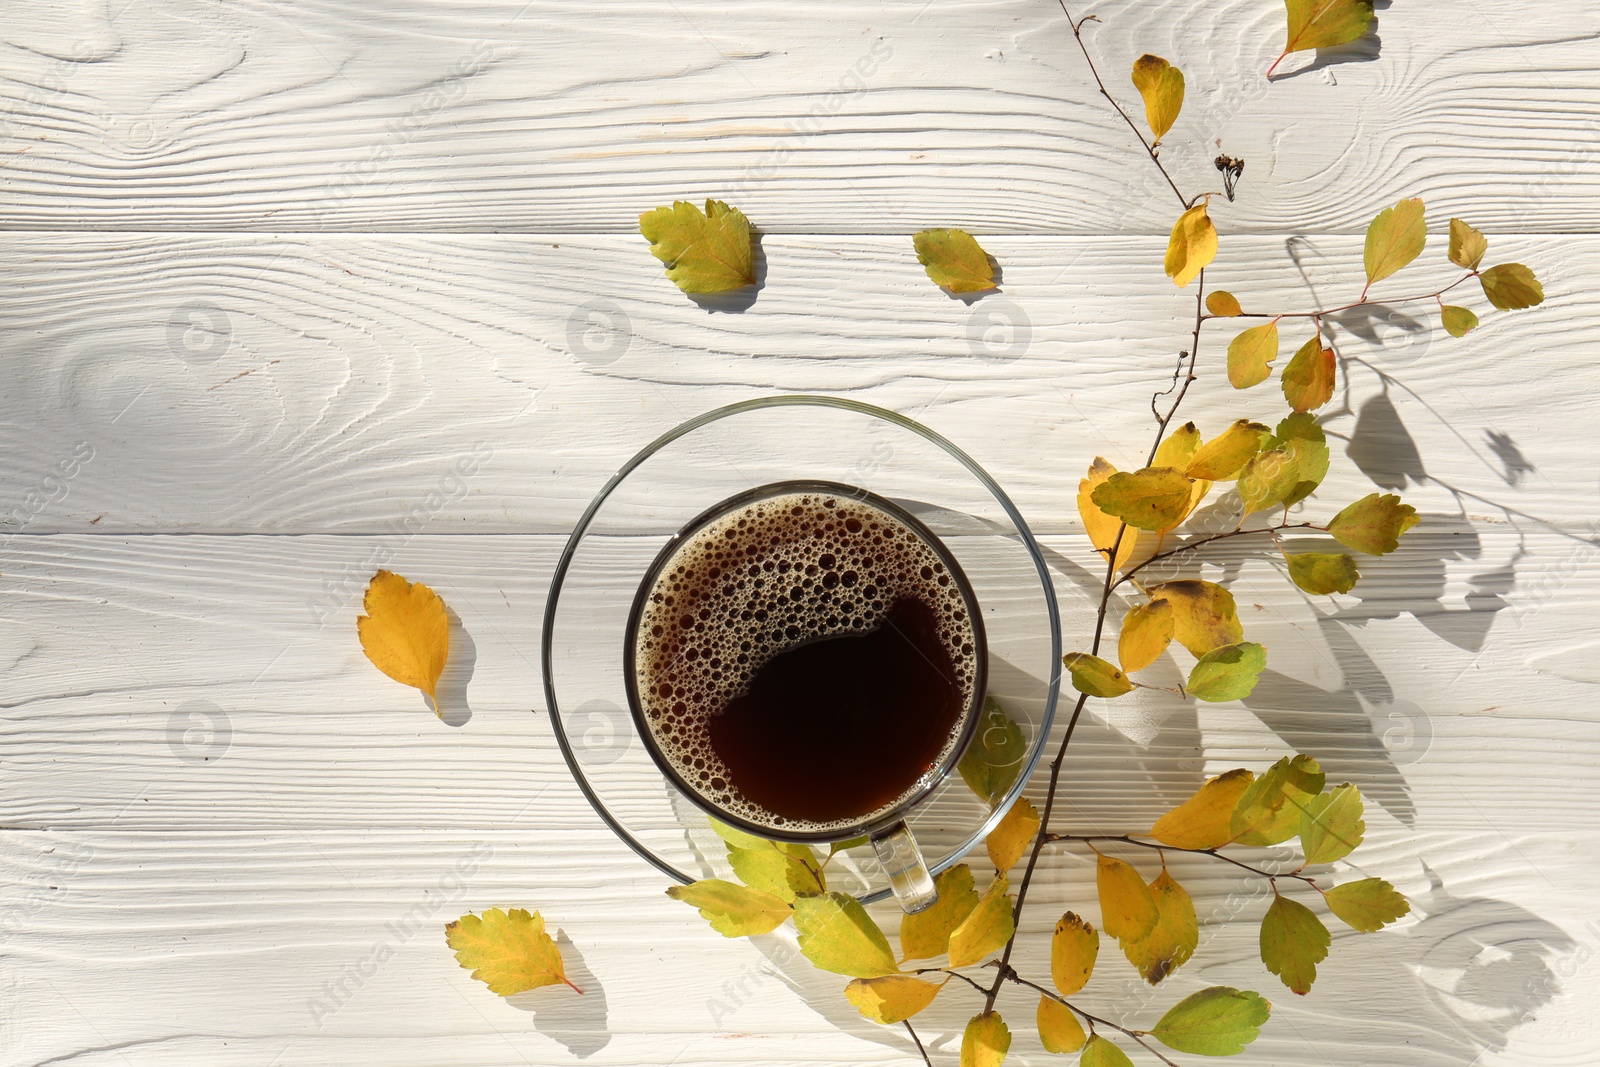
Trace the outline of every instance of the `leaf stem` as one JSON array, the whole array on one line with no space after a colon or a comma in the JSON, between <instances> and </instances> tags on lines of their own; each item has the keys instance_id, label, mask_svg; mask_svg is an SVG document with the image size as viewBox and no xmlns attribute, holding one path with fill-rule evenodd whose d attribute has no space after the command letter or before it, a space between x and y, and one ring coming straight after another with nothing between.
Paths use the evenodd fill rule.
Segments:
<instances>
[{"instance_id":1,"label":"leaf stem","mask_svg":"<svg viewBox=\"0 0 1600 1067\"><path fill-rule=\"evenodd\" d=\"M1102 1026L1120 1032L1143 1047L1163 1063L1173 1067L1179 1067L1176 1063L1142 1040L1147 1032L1134 1030L1086 1012L1071 1003L1053 991L1020 977L1015 971L1007 967L1002 974L1002 978L1034 990L1045 996L1062 1004L1078 1015L1091 1023L1091 1027Z\"/></svg>"}]
</instances>

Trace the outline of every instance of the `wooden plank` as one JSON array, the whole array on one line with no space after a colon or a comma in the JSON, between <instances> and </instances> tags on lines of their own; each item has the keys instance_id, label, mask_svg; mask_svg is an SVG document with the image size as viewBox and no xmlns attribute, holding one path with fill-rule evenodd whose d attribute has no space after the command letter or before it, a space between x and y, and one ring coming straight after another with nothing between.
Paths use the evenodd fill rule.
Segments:
<instances>
[{"instance_id":1,"label":"wooden plank","mask_svg":"<svg viewBox=\"0 0 1600 1067\"><path fill-rule=\"evenodd\" d=\"M634 232L638 212L675 198L728 197L767 232L908 233L929 225L961 225L982 233L1166 233L1176 210L1170 192L1093 88L1059 9L1039 2L721 4L706 0L660 5L611 0L575 12L557 0L411 0L380 20L348 0L296 0L196 12L172 0L51 18L54 4L21 2L4 26L0 112L8 113L1 221L14 228ZM1399 5L1381 10L1376 38L1288 65L1297 75L1263 80L1285 32L1281 7L1242 0L1210 5L1122 0L1098 5L1088 35L1113 92L1137 114L1126 71L1142 51L1165 54L1188 73L1188 105L1162 156L1191 194L1217 187L1217 149L1248 161L1238 204L1216 206L1227 232L1359 232L1378 209L1411 194L1495 231L1593 232L1600 223L1593 114L1600 100L1588 60L1600 13L1577 0L1531 6L1514 0L1482 0L1465 20L1451 5Z\"/></svg>"},{"instance_id":2,"label":"wooden plank","mask_svg":"<svg viewBox=\"0 0 1600 1067\"><path fill-rule=\"evenodd\" d=\"M707 311L670 287L638 238L490 236L106 236L16 234L1 254L14 284L0 294L0 344L10 376L0 404L0 524L36 532L180 530L381 533L397 530L544 532L569 530L592 495L634 451L681 420L723 404L784 391L823 392L865 400L922 420L974 454L1043 530L1075 528L1075 480L1095 453L1124 466L1141 464L1150 440L1149 396L1170 385L1175 350L1188 344L1193 302L1160 275L1161 239L995 238L988 243L1004 267L1004 289L969 306L931 287L903 238L767 237L768 283L745 312ZM1431 302L1383 305L1327 320L1345 363L1347 389L1325 413L1337 457L1325 494L1330 503L1393 487L1428 511L1552 523L1581 532L1594 517L1592 460L1548 428L1583 423L1600 374L1587 352L1600 340L1600 299L1583 280L1600 272L1600 239L1496 236L1492 255L1536 265L1550 298L1533 312L1496 314L1466 285L1451 296L1484 311L1484 326L1459 342L1439 330ZM1213 282L1239 294L1249 308L1309 310L1352 300L1360 290L1360 239L1328 236L1286 249L1276 238L1227 238ZM1217 321L1203 335L1202 376L1183 409L1209 434L1241 415L1274 423L1285 410L1276 381L1240 395L1222 380L1223 351L1236 326ZM1454 280L1437 239L1418 264L1377 290L1400 298ZM1306 328L1284 322L1284 362Z\"/></svg>"},{"instance_id":3,"label":"wooden plank","mask_svg":"<svg viewBox=\"0 0 1600 1067\"><path fill-rule=\"evenodd\" d=\"M879 1063L909 1055L902 1031L863 1022L839 995L845 979L815 971L795 950L791 931L731 942L712 933L690 909L665 899L657 880L612 848L539 812L518 828L499 830L281 830L257 833L6 832L0 835L0 914L6 921L7 951L0 966L21 1027L7 1027L0 1042L7 1064L150 1065L185 1060L225 1065L540 1063ZM1598 842L1592 828L1564 835L1414 832L1375 828L1362 873L1382 872L1413 898L1417 914L1382 934L1365 937L1340 928L1310 998L1288 997L1255 957L1255 923L1269 895L1263 880L1202 858L1172 857L1172 870L1190 889L1204 922L1200 951L1187 969L1155 991L1144 985L1108 943L1084 1008L1145 1025L1179 997L1205 983L1258 989L1274 1000L1274 1018L1241 1063L1304 1062L1320 1053L1359 1063L1403 1056L1407 1063L1446 1067L1480 1056L1493 1064L1521 1016L1508 1011L1497 976L1507 967L1544 979L1517 994L1552 1037L1552 1062L1578 1064L1597 1050L1593 1027L1560 1025L1594 1006L1592 986L1558 977L1594 973L1570 935L1593 910L1582 889ZM539 908L558 935L583 998L557 988L499 1001L454 965L441 926L463 913L497 905ZM1034 979L1048 975L1047 930L1064 906L1097 916L1082 857L1049 855L1041 868L1015 965ZM925 1038L952 1055L975 995L953 987L917 1023ZM1018 1032L1013 1055L1023 1064L1046 1062L1030 1036L1033 997L1007 992L999 1005ZM1531 861L1551 883L1534 886L1523 869ZM881 906L874 912L892 932L897 915Z\"/></svg>"},{"instance_id":4,"label":"wooden plank","mask_svg":"<svg viewBox=\"0 0 1600 1067\"><path fill-rule=\"evenodd\" d=\"M537 662L544 595L561 537L432 535L393 542L351 536L57 535L17 537L4 570L0 736L7 787L0 799L0 825L181 832L299 828L506 828L536 799L540 816L605 837L565 770L546 717ZM1568 649L1581 662L1585 613L1597 595L1591 547L1537 528L1481 526L1434 534L1414 530L1399 554L1366 564L1358 595L1304 603L1260 550L1219 551L1203 573L1230 575L1249 636L1269 647L1273 670L1242 707L1198 707L1159 693L1096 704L1076 739L1064 810L1075 823L1119 833L1143 828L1208 774L1302 750L1320 757L1335 780L1354 780L1396 824L1462 832L1494 822L1494 811L1515 811L1518 830L1546 832L1588 824L1600 803L1590 770L1600 748L1600 728L1571 712L1590 698L1591 680L1543 657ZM385 678L362 657L353 629L366 576L380 563L435 587L461 619L443 689L447 723L434 718L419 694ZM1069 648L1082 648L1092 627L1081 540L1047 538ZM578 719L580 753L601 778L647 763L619 707L615 723ZM649 802L648 781L629 778L618 793L631 804ZM1178 684L1179 667L1163 664L1148 677L1159 684Z\"/></svg>"}]
</instances>

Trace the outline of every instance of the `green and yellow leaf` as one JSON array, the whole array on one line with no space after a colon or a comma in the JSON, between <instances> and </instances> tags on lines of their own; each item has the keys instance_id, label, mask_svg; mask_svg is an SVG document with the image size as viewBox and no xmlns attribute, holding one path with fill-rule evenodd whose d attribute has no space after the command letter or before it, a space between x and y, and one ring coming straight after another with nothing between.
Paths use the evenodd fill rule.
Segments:
<instances>
[{"instance_id":1,"label":"green and yellow leaf","mask_svg":"<svg viewBox=\"0 0 1600 1067\"><path fill-rule=\"evenodd\" d=\"M1018 797L1001 821L986 839L987 852L997 871L1005 872L1017 863L1032 843L1040 825L1040 815L1034 805L1025 797Z\"/></svg>"},{"instance_id":2,"label":"green and yellow leaf","mask_svg":"<svg viewBox=\"0 0 1600 1067\"><path fill-rule=\"evenodd\" d=\"M915 234L913 240L918 260L932 281L953 293L981 292L995 288L993 267L990 258L970 234L960 229L928 229Z\"/></svg>"},{"instance_id":3,"label":"green and yellow leaf","mask_svg":"<svg viewBox=\"0 0 1600 1067\"><path fill-rule=\"evenodd\" d=\"M1149 887L1136 869L1126 862L1100 854L1097 860L1097 889L1102 915L1102 926L1108 935L1120 941L1141 939L1155 928L1159 915Z\"/></svg>"},{"instance_id":4,"label":"green and yellow leaf","mask_svg":"<svg viewBox=\"0 0 1600 1067\"><path fill-rule=\"evenodd\" d=\"M1409 913L1410 903L1387 881L1377 878L1368 878L1353 882L1344 883L1326 891L1324 901L1338 918L1356 930L1367 933L1374 932Z\"/></svg>"},{"instance_id":5,"label":"green and yellow leaf","mask_svg":"<svg viewBox=\"0 0 1600 1067\"><path fill-rule=\"evenodd\" d=\"M1260 951L1263 962L1269 971L1277 975L1292 992L1304 996L1315 981L1317 964L1326 958L1331 939L1328 929L1312 911L1294 900L1278 895L1263 919L1260 934Z\"/></svg>"},{"instance_id":6,"label":"green and yellow leaf","mask_svg":"<svg viewBox=\"0 0 1600 1067\"><path fill-rule=\"evenodd\" d=\"M820 969L856 978L874 978L896 973L898 968L886 936L854 897L836 891L823 894L801 896L796 899L793 915L802 954Z\"/></svg>"},{"instance_id":7,"label":"green and yellow leaf","mask_svg":"<svg viewBox=\"0 0 1600 1067\"><path fill-rule=\"evenodd\" d=\"M1309 412L1321 407L1332 397L1335 387L1337 364L1333 349L1322 346L1320 335L1315 335L1296 352L1282 372L1282 389L1291 409L1297 412Z\"/></svg>"},{"instance_id":8,"label":"green and yellow leaf","mask_svg":"<svg viewBox=\"0 0 1600 1067\"><path fill-rule=\"evenodd\" d=\"M1203 654L1190 673L1185 692L1197 699L1208 702L1223 702L1242 699L1253 691L1266 664L1266 650L1256 642L1242 642L1217 648Z\"/></svg>"},{"instance_id":9,"label":"green and yellow leaf","mask_svg":"<svg viewBox=\"0 0 1600 1067\"><path fill-rule=\"evenodd\" d=\"M727 937L742 937L769 932L791 917L791 908L784 900L773 894L721 879L705 879L682 886L671 886L666 891L668 896L697 908L713 929Z\"/></svg>"},{"instance_id":10,"label":"green and yellow leaf","mask_svg":"<svg viewBox=\"0 0 1600 1067\"><path fill-rule=\"evenodd\" d=\"M1441 308L1441 323L1451 336L1459 338L1479 326L1479 318L1474 312L1465 307L1450 305L1446 305Z\"/></svg>"},{"instance_id":11,"label":"green and yellow leaf","mask_svg":"<svg viewBox=\"0 0 1600 1067\"><path fill-rule=\"evenodd\" d=\"M1219 847L1232 841L1235 835L1231 827L1233 813L1243 795L1255 779L1253 772L1239 767L1207 780L1186 802L1161 817L1150 831L1150 836L1164 844L1183 849L1209 849Z\"/></svg>"},{"instance_id":12,"label":"green and yellow leaf","mask_svg":"<svg viewBox=\"0 0 1600 1067\"><path fill-rule=\"evenodd\" d=\"M1368 286L1392 275L1414 260L1423 250L1426 240L1425 210L1422 200L1413 198L1399 201L1392 207L1383 209L1369 226L1365 240L1364 259Z\"/></svg>"},{"instance_id":13,"label":"green and yellow leaf","mask_svg":"<svg viewBox=\"0 0 1600 1067\"><path fill-rule=\"evenodd\" d=\"M949 962L952 967L961 967L976 963L1002 948L1014 934L1013 903L1008 893L1009 883L1003 871L997 875L973 910L951 934L949 942Z\"/></svg>"},{"instance_id":14,"label":"green and yellow leaf","mask_svg":"<svg viewBox=\"0 0 1600 1067\"><path fill-rule=\"evenodd\" d=\"M1062 996L1071 996L1082 990L1091 977L1098 956L1099 936L1094 927L1071 911L1064 914L1056 925L1051 944L1051 970L1053 983Z\"/></svg>"},{"instance_id":15,"label":"green and yellow leaf","mask_svg":"<svg viewBox=\"0 0 1600 1067\"><path fill-rule=\"evenodd\" d=\"M1086 653L1072 652L1064 655L1063 661L1070 673L1074 688L1087 695L1106 698L1114 698L1133 691L1134 686L1122 671L1112 664L1098 657Z\"/></svg>"},{"instance_id":16,"label":"green and yellow leaf","mask_svg":"<svg viewBox=\"0 0 1600 1067\"><path fill-rule=\"evenodd\" d=\"M1148 592L1152 598L1165 600L1170 605L1174 636L1179 643L1197 658L1218 647L1235 644L1242 640L1243 634L1233 596L1226 588L1213 582L1196 579L1183 579L1151 587Z\"/></svg>"},{"instance_id":17,"label":"green and yellow leaf","mask_svg":"<svg viewBox=\"0 0 1600 1067\"><path fill-rule=\"evenodd\" d=\"M820 868L813 857L801 857L776 849L746 849L729 847L728 855L733 871L746 886L771 894L792 905L797 894L820 892L826 888Z\"/></svg>"},{"instance_id":18,"label":"green and yellow leaf","mask_svg":"<svg viewBox=\"0 0 1600 1067\"><path fill-rule=\"evenodd\" d=\"M1092 545L1104 559L1111 560L1112 545L1116 545L1116 570L1124 567L1133 555L1138 539L1138 530L1131 527L1124 529L1122 521L1100 509L1093 500L1093 494L1118 471L1102 457L1096 457L1086 477L1079 482L1078 506L1080 515Z\"/></svg>"},{"instance_id":19,"label":"green and yellow leaf","mask_svg":"<svg viewBox=\"0 0 1600 1067\"><path fill-rule=\"evenodd\" d=\"M1087 1039L1087 1035L1074 1012L1065 1005L1047 996L1041 995L1036 1014L1036 1020L1041 1042L1048 1053L1069 1054L1081 1050Z\"/></svg>"},{"instance_id":20,"label":"green and yellow leaf","mask_svg":"<svg viewBox=\"0 0 1600 1067\"><path fill-rule=\"evenodd\" d=\"M1237 389L1250 388L1265 380L1270 374L1270 364L1277 357L1279 340L1277 320L1246 329L1234 337L1228 346L1227 365L1229 381Z\"/></svg>"},{"instance_id":21,"label":"green and yellow leaf","mask_svg":"<svg viewBox=\"0 0 1600 1067\"><path fill-rule=\"evenodd\" d=\"M1302 814L1308 802L1322 792L1327 778L1316 760L1304 755L1282 758L1253 782L1241 796L1230 821L1230 828L1235 842L1242 845L1261 846L1278 844L1296 835L1300 830Z\"/></svg>"},{"instance_id":22,"label":"green and yellow leaf","mask_svg":"<svg viewBox=\"0 0 1600 1067\"><path fill-rule=\"evenodd\" d=\"M1346 856L1364 840L1364 804L1358 789L1346 782L1335 789L1306 800L1301 818L1300 836L1307 864L1331 863Z\"/></svg>"},{"instance_id":23,"label":"green and yellow leaf","mask_svg":"<svg viewBox=\"0 0 1600 1067\"><path fill-rule=\"evenodd\" d=\"M1159 467L1148 467L1137 471L1114 473L1092 490L1092 501L1099 510L1133 527L1154 532L1168 530L1179 524L1192 508L1194 480L1178 469Z\"/></svg>"},{"instance_id":24,"label":"green and yellow leaf","mask_svg":"<svg viewBox=\"0 0 1600 1067\"><path fill-rule=\"evenodd\" d=\"M1143 99L1147 123L1152 133L1154 142L1159 142L1174 124L1181 110L1185 91L1184 75L1162 57L1146 54L1134 62L1132 70L1132 81Z\"/></svg>"},{"instance_id":25,"label":"green and yellow leaf","mask_svg":"<svg viewBox=\"0 0 1600 1067\"><path fill-rule=\"evenodd\" d=\"M853 979L845 988L845 996L866 1019L883 1024L894 1024L914 1016L931 1004L944 984L930 982L914 976L897 974L867 979Z\"/></svg>"},{"instance_id":26,"label":"green and yellow leaf","mask_svg":"<svg viewBox=\"0 0 1600 1067\"><path fill-rule=\"evenodd\" d=\"M1166 274L1180 287L1184 287L1215 259L1218 248L1217 232L1207 213L1207 205L1203 202L1185 211L1174 224L1170 237L1164 264Z\"/></svg>"},{"instance_id":27,"label":"green and yellow leaf","mask_svg":"<svg viewBox=\"0 0 1600 1067\"><path fill-rule=\"evenodd\" d=\"M716 293L755 284L750 224L742 212L721 201L707 199L704 211L692 203L681 201L643 213L640 217L640 232L651 244L651 253L664 263L668 278L685 293Z\"/></svg>"},{"instance_id":28,"label":"green and yellow leaf","mask_svg":"<svg viewBox=\"0 0 1600 1067\"><path fill-rule=\"evenodd\" d=\"M1132 1062L1119 1046L1096 1033L1089 1037L1080 1058L1080 1067L1134 1067Z\"/></svg>"},{"instance_id":29,"label":"green and yellow leaf","mask_svg":"<svg viewBox=\"0 0 1600 1067\"><path fill-rule=\"evenodd\" d=\"M507 910L491 907L480 916L471 913L445 926L447 942L462 967L472 971L471 977L485 983L492 992L503 996L558 983L566 984L577 992L582 993L565 975L563 961L558 947L546 931L541 913L514 908Z\"/></svg>"},{"instance_id":30,"label":"green and yellow leaf","mask_svg":"<svg viewBox=\"0 0 1600 1067\"><path fill-rule=\"evenodd\" d=\"M1148 603L1130 609L1123 621L1118 644L1118 658L1123 670L1129 672L1140 671L1150 666L1163 653L1174 637L1175 629L1174 611L1170 602L1164 599L1154 599Z\"/></svg>"},{"instance_id":31,"label":"green and yellow leaf","mask_svg":"<svg viewBox=\"0 0 1600 1067\"><path fill-rule=\"evenodd\" d=\"M1348 593L1360 578L1354 559L1347 554L1306 552L1285 555L1290 577L1297 587L1314 595L1325 595L1333 593Z\"/></svg>"},{"instance_id":32,"label":"green and yellow leaf","mask_svg":"<svg viewBox=\"0 0 1600 1067\"><path fill-rule=\"evenodd\" d=\"M1462 220L1451 217L1449 224L1449 238L1448 255L1450 262L1467 270L1478 270L1487 249L1487 239L1482 233Z\"/></svg>"},{"instance_id":33,"label":"green and yellow leaf","mask_svg":"<svg viewBox=\"0 0 1600 1067\"><path fill-rule=\"evenodd\" d=\"M991 1010L974 1017L969 1021L964 1031L960 1050L959 1067L1001 1067L1009 1050L1012 1038L1009 1030L998 1013Z\"/></svg>"},{"instance_id":34,"label":"green and yellow leaf","mask_svg":"<svg viewBox=\"0 0 1600 1067\"><path fill-rule=\"evenodd\" d=\"M1270 1017L1271 1003L1254 992L1219 986L1201 990L1188 996L1168 1010L1149 1034L1176 1051L1195 1055L1224 1056L1240 1053L1259 1036L1260 1029Z\"/></svg>"},{"instance_id":35,"label":"green and yellow leaf","mask_svg":"<svg viewBox=\"0 0 1600 1067\"><path fill-rule=\"evenodd\" d=\"M1544 294L1542 286L1531 269L1519 263L1504 263L1491 268L1480 275L1479 280L1485 295L1494 306L1501 310L1516 310L1535 306L1543 302Z\"/></svg>"},{"instance_id":36,"label":"green and yellow leaf","mask_svg":"<svg viewBox=\"0 0 1600 1067\"><path fill-rule=\"evenodd\" d=\"M1328 532L1344 546L1376 556L1397 550L1400 536L1420 521L1415 508L1401 502L1397 495L1372 493L1342 509L1328 524Z\"/></svg>"},{"instance_id":37,"label":"green and yellow leaf","mask_svg":"<svg viewBox=\"0 0 1600 1067\"><path fill-rule=\"evenodd\" d=\"M1007 715L1003 707L991 696L986 696L980 719L973 739L958 765L959 772L969 788L992 807L997 805L1015 782L1027 753L1027 744L1020 727Z\"/></svg>"},{"instance_id":38,"label":"green and yellow leaf","mask_svg":"<svg viewBox=\"0 0 1600 1067\"><path fill-rule=\"evenodd\" d=\"M957 864L934 878L938 898L934 904L918 912L905 915L902 919L899 935L904 959L930 959L946 955L949 948L950 935L971 913L980 902L970 867L966 864Z\"/></svg>"}]
</instances>

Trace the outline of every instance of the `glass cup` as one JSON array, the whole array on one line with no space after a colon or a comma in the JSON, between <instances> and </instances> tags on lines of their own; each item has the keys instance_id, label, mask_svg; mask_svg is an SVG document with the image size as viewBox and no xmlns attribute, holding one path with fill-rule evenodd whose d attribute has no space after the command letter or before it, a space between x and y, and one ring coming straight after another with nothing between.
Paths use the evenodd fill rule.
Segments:
<instances>
[{"instance_id":1,"label":"glass cup","mask_svg":"<svg viewBox=\"0 0 1600 1067\"><path fill-rule=\"evenodd\" d=\"M727 875L729 868L706 814L763 838L836 845L865 834L871 847L849 848L829 862L829 884L871 902L893 892L907 912L919 910L936 900L932 877L956 862L992 829L1031 776L1049 731L1059 691L1060 631L1053 588L1040 549L1015 507L992 478L965 453L925 426L880 408L836 398L793 394L720 407L670 430L630 459L590 504L571 535L552 579L542 635L542 665L547 706L560 749L577 783L606 824L655 867L680 882ZM781 483L819 484L896 517L949 563L980 637L975 684L951 745L894 807L824 831L795 832L742 818L685 781L657 745L633 688L632 649L639 597L682 539L735 502L772 491ZM964 750L993 731L1007 734L1004 786L981 796L956 772ZM985 696L1004 709L1006 720L992 718Z\"/></svg>"}]
</instances>

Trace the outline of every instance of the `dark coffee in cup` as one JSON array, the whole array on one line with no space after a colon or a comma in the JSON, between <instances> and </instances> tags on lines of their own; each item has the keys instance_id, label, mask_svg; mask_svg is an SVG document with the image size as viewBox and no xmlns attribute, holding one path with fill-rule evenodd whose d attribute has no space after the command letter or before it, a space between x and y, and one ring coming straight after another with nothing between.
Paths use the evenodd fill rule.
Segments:
<instances>
[{"instance_id":1,"label":"dark coffee in cup","mask_svg":"<svg viewBox=\"0 0 1600 1067\"><path fill-rule=\"evenodd\" d=\"M743 493L698 517L662 551L639 589L629 627L627 672L634 715L659 764L694 798L723 818L770 835L801 839L839 838L881 822L924 795L952 767L973 727L984 686L983 629L971 588L946 547L912 515L880 497L837 483L791 481Z\"/></svg>"}]
</instances>

